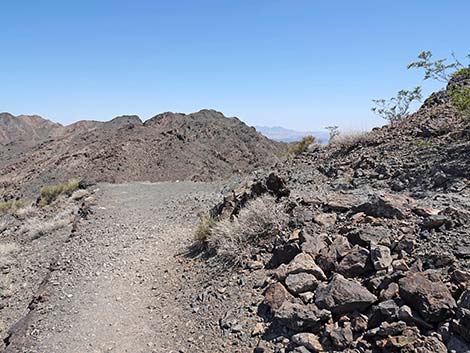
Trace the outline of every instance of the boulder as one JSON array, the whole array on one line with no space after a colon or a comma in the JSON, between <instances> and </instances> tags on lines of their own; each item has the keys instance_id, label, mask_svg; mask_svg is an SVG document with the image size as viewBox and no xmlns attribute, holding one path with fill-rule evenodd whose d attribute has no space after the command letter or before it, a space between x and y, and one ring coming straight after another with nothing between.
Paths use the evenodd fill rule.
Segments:
<instances>
[{"instance_id":1,"label":"boulder","mask_svg":"<svg viewBox=\"0 0 470 353\"><path fill-rule=\"evenodd\" d=\"M403 278L399 280L400 295L410 307L418 311L425 320L432 323L443 321L451 316L457 305L452 295L444 283L433 276L422 272L409 273Z\"/></svg>"},{"instance_id":2,"label":"boulder","mask_svg":"<svg viewBox=\"0 0 470 353\"><path fill-rule=\"evenodd\" d=\"M391 231L387 228L382 226L367 226L361 229L356 229L348 233L347 237L350 243L354 245L357 245L368 248L373 244L379 244L383 245L390 246L392 237Z\"/></svg>"},{"instance_id":3,"label":"boulder","mask_svg":"<svg viewBox=\"0 0 470 353\"><path fill-rule=\"evenodd\" d=\"M298 294L306 292L315 290L319 282L315 276L309 273L299 273L295 274L289 274L285 280L285 284L289 291L294 294Z\"/></svg>"},{"instance_id":4,"label":"boulder","mask_svg":"<svg viewBox=\"0 0 470 353\"><path fill-rule=\"evenodd\" d=\"M327 330L333 347L335 348L335 350L341 351L345 349L351 345L354 339L353 334L350 323L346 322L343 327L336 326L329 330Z\"/></svg>"},{"instance_id":5,"label":"boulder","mask_svg":"<svg viewBox=\"0 0 470 353\"><path fill-rule=\"evenodd\" d=\"M309 273L313 275L320 280L326 280L326 276L322 270L315 262L312 256L305 253L299 253L287 266L286 271L286 275L300 273Z\"/></svg>"},{"instance_id":6,"label":"boulder","mask_svg":"<svg viewBox=\"0 0 470 353\"><path fill-rule=\"evenodd\" d=\"M302 231L300 235L302 253L303 252L310 255L315 258L323 249L327 248L327 242L325 234L316 234L312 235L304 231Z\"/></svg>"},{"instance_id":7,"label":"boulder","mask_svg":"<svg viewBox=\"0 0 470 353\"><path fill-rule=\"evenodd\" d=\"M264 304L268 306L271 310L275 310L279 308L290 296L288 292L282 284L277 282L270 285L266 290L264 296Z\"/></svg>"},{"instance_id":8,"label":"boulder","mask_svg":"<svg viewBox=\"0 0 470 353\"><path fill-rule=\"evenodd\" d=\"M296 332L308 330L314 332L318 332L323 324L325 322L331 319L331 313L326 310L321 310L314 304L305 304L294 301L284 301L280 307L274 311L274 319L277 323L290 329Z\"/></svg>"},{"instance_id":9,"label":"boulder","mask_svg":"<svg viewBox=\"0 0 470 353\"><path fill-rule=\"evenodd\" d=\"M354 212L363 212L370 216L376 217L393 218L404 219L407 215L413 205L412 200L404 196L391 194L381 193L383 194L375 194L370 197L367 201L359 205L354 208Z\"/></svg>"},{"instance_id":10,"label":"boulder","mask_svg":"<svg viewBox=\"0 0 470 353\"><path fill-rule=\"evenodd\" d=\"M322 283L317 288L316 293L315 291L316 298L315 302L319 308L324 308L329 310L338 315L343 314L357 310L357 311L361 312L365 310L375 302L377 301L377 297L371 293L357 281L344 278L341 274L335 274L327 285Z\"/></svg>"},{"instance_id":11,"label":"boulder","mask_svg":"<svg viewBox=\"0 0 470 353\"><path fill-rule=\"evenodd\" d=\"M346 277L356 277L361 275L365 273L371 269L369 258L369 251L366 249L356 245L346 254L340 262L337 267L337 271Z\"/></svg>"}]
</instances>

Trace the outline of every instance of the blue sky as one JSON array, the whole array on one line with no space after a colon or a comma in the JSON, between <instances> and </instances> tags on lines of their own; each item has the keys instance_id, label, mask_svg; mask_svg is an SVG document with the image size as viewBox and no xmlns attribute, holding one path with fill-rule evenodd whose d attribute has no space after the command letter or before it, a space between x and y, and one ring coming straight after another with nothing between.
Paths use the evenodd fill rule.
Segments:
<instances>
[{"instance_id":1,"label":"blue sky","mask_svg":"<svg viewBox=\"0 0 470 353\"><path fill-rule=\"evenodd\" d=\"M401 0L387 1L242 0L156 1L133 0L27 1L16 0L0 2L0 65L0 111L8 111L14 114L37 114L65 124L82 119L107 120L121 114L139 114L144 120L162 111L190 112L205 108L217 109L230 116L237 116L251 125L275 125L304 130L316 130L328 125L338 125L345 129L361 130L385 123L370 111L372 98L388 98L401 88L410 88L423 83L421 73L406 70L406 65L422 50L432 50L436 57L447 57L453 51L461 57L470 52L468 19L470 1ZM426 92L440 87L430 82L424 82Z\"/></svg>"}]
</instances>

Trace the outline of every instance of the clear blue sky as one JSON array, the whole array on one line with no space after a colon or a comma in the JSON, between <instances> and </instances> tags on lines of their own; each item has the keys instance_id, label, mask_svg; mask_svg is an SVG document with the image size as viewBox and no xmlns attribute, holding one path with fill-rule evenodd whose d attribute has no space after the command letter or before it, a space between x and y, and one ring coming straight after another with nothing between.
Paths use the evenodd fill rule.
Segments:
<instances>
[{"instance_id":1,"label":"clear blue sky","mask_svg":"<svg viewBox=\"0 0 470 353\"><path fill-rule=\"evenodd\" d=\"M65 124L82 119L107 120L120 114L139 114L144 120L162 111L192 112L204 108L214 108L230 116L237 116L252 125L276 125L305 130L315 130L335 123L346 129L363 129L382 124L382 120L370 113L371 99L389 97L402 88L411 88L421 83L421 73L406 71L406 64L422 50L430 49L438 56L449 56L451 50L462 56L470 51L469 1L404 0L384 1L244 0L152 1L134 0L26 1L17 0L0 2L0 111L8 111L14 114L37 114ZM426 83L427 90L434 88L432 84Z\"/></svg>"}]
</instances>

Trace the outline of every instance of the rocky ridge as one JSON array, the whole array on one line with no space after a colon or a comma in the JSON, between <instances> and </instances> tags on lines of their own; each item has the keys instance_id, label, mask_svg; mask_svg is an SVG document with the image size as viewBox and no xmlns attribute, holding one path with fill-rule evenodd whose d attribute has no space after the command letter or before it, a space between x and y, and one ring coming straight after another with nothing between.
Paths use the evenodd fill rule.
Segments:
<instances>
[{"instance_id":1,"label":"rocky ridge","mask_svg":"<svg viewBox=\"0 0 470 353\"><path fill-rule=\"evenodd\" d=\"M227 118L221 113L211 110L203 110L192 114L163 113L143 123L138 116L120 116L108 122L79 122L66 127L56 126L35 145L16 150L10 144L1 149L2 171L0 178L0 195L17 197L35 194L40 186L61 183L71 178L84 179L95 182L160 181L190 180L197 181L206 181L223 179L273 164L278 161L285 148L284 144L269 140L236 118Z\"/></svg>"}]
</instances>

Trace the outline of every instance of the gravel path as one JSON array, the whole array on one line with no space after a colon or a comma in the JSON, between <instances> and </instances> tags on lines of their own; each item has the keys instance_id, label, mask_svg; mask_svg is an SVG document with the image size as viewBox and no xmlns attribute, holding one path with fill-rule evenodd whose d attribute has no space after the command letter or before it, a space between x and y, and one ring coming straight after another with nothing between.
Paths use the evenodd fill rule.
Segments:
<instances>
[{"instance_id":1,"label":"gravel path","mask_svg":"<svg viewBox=\"0 0 470 353\"><path fill-rule=\"evenodd\" d=\"M49 277L32 304L30 313L11 336L6 352L40 353L129 352L198 352L197 345L206 346L210 337L201 332L198 321L183 298L179 293L183 287L187 289L189 281L181 264L182 259L178 255L190 242L197 219L197 214L220 199L220 184L182 182L153 184L139 183L116 185L100 184L96 196L95 213L81 225L79 231L65 245Z\"/></svg>"}]
</instances>

